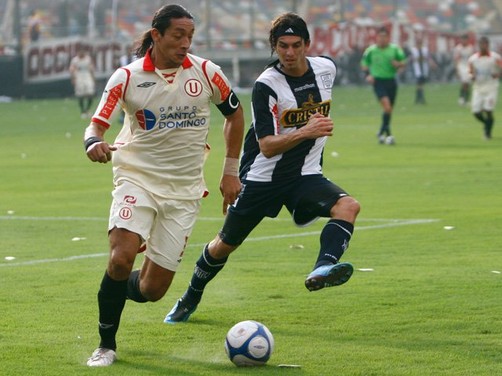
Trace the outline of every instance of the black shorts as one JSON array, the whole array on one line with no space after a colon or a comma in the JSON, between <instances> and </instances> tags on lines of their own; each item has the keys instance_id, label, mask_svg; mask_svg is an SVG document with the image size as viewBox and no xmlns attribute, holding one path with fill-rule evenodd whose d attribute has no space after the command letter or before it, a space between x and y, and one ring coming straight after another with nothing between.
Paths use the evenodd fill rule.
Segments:
<instances>
[{"instance_id":1,"label":"black shorts","mask_svg":"<svg viewBox=\"0 0 502 376\"><path fill-rule=\"evenodd\" d=\"M375 78L374 82L373 87L375 94L379 100L384 97L388 97L391 103L394 104L397 93L397 81L394 79L385 79Z\"/></svg>"},{"instance_id":2,"label":"black shorts","mask_svg":"<svg viewBox=\"0 0 502 376\"><path fill-rule=\"evenodd\" d=\"M291 214L296 225L301 226L306 226L321 217L330 217L330 210L340 198L348 195L345 191L321 175L309 175L291 181L287 183L268 183L248 181L243 181L243 188L234 205L230 206L222 229L219 234L221 239L229 245L240 245L254 228L266 217L275 218L284 205Z\"/></svg>"},{"instance_id":3,"label":"black shorts","mask_svg":"<svg viewBox=\"0 0 502 376\"><path fill-rule=\"evenodd\" d=\"M418 85L422 85L426 83L428 80L429 79L425 76L421 75L416 77L416 81Z\"/></svg>"}]
</instances>

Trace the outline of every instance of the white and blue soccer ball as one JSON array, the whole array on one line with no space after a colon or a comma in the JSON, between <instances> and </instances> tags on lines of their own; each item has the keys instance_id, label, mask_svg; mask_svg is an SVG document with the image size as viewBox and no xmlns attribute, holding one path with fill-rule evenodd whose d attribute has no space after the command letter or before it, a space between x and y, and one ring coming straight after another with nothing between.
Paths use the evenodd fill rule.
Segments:
<instances>
[{"instance_id":1,"label":"white and blue soccer ball","mask_svg":"<svg viewBox=\"0 0 502 376\"><path fill-rule=\"evenodd\" d=\"M237 366L255 366L264 365L269 359L273 351L274 345L274 339L272 334L268 328L263 324L252 320L248 320L237 323L228 331L225 342L225 350L230 360Z\"/></svg>"}]
</instances>

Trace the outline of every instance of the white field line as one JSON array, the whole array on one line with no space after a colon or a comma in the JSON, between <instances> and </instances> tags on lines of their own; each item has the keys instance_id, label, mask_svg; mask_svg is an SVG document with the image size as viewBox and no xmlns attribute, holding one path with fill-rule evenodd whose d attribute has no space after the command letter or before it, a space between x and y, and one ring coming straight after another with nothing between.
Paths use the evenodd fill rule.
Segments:
<instances>
[{"instance_id":1,"label":"white field line","mask_svg":"<svg viewBox=\"0 0 502 376\"><path fill-rule=\"evenodd\" d=\"M363 226L356 226L356 231L370 230L374 229L389 228L403 226L424 224L438 222L438 219L360 219L359 222L383 222L378 224ZM63 258L59 258L43 259L10 263L0 263L0 267L34 265L39 264L59 262L63 262L107 256L109 253L97 253L95 254L90 254L71 256ZM4 217L0 216L0 220L6 219L11 220L30 220L34 221L45 220L60 220L64 221L69 220L82 221L104 221L107 219L90 217L85 218L77 217L20 217L14 216ZM319 231L304 232L259 237L248 237L245 242L252 242L267 241L271 239L278 239L302 237L315 235L319 235ZM188 248L196 247L197 248L203 247L205 243L187 244ZM202 217L198 219L208 221L217 220L221 221L221 218L204 218ZM272 221L292 221L289 219L269 219Z\"/></svg>"}]
</instances>

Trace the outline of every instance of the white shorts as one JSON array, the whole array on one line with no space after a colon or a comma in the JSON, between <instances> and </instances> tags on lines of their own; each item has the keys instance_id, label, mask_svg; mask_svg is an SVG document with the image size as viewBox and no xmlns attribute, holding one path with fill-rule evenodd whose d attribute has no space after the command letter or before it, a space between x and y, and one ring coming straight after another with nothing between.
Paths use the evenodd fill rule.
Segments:
<instances>
[{"instance_id":1,"label":"white shorts","mask_svg":"<svg viewBox=\"0 0 502 376\"><path fill-rule=\"evenodd\" d=\"M494 87L487 89L486 88L482 90L475 88L472 93L471 105L471 109L472 113L477 113L483 111L483 110L488 111L494 111L498 98L498 87Z\"/></svg>"},{"instance_id":2,"label":"white shorts","mask_svg":"<svg viewBox=\"0 0 502 376\"><path fill-rule=\"evenodd\" d=\"M95 93L95 83L92 77L77 77L75 81L75 86L74 88L76 97L80 97L93 96Z\"/></svg>"},{"instance_id":3,"label":"white shorts","mask_svg":"<svg viewBox=\"0 0 502 376\"><path fill-rule=\"evenodd\" d=\"M471 83L471 76L468 65L458 65L457 68L457 73L459 80L463 83Z\"/></svg>"},{"instance_id":4,"label":"white shorts","mask_svg":"<svg viewBox=\"0 0 502 376\"><path fill-rule=\"evenodd\" d=\"M200 209L200 200L183 200L165 199L154 196L133 184L125 182L117 186L112 193L113 199L110 211L109 224L109 231L115 227L126 229L140 235L146 243L146 250L145 255L156 264L168 270L175 271L182 260L185 248Z\"/></svg>"}]
</instances>

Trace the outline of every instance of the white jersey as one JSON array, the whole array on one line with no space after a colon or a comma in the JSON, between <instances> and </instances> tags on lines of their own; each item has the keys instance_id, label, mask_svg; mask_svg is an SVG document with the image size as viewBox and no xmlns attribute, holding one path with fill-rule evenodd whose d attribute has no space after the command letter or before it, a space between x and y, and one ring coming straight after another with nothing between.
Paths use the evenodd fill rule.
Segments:
<instances>
[{"instance_id":1,"label":"white jersey","mask_svg":"<svg viewBox=\"0 0 502 376\"><path fill-rule=\"evenodd\" d=\"M306 140L284 153L268 158L261 153L257 140L269 135L287 134L295 131L306 124L310 115L317 112L329 117L332 93L332 89L336 74L336 66L331 59L324 57L308 57L309 70L301 77L293 77L285 75L276 65L269 67L259 76L254 85L252 97L252 111L253 123L246 136L243 155L241 161L241 178L252 181L267 182L275 182L307 175L322 174L322 154L327 137L323 137L312 140Z\"/></svg>"},{"instance_id":2,"label":"white jersey","mask_svg":"<svg viewBox=\"0 0 502 376\"><path fill-rule=\"evenodd\" d=\"M75 95L78 97L85 96L94 95L95 91L94 72L94 65L90 56L88 54L82 57L78 56L73 57L70 63L69 70L74 80L74 85Z\"/></svg>"},{"instance_id":3,"label":"white jersey","mask_svg":"<svg viewBox=\"0 0 502 376\"><path fill-rule=\"evenodd\" d=\"M499 84L501 57L497 52L490 51L486 54L482 54L478 52L472 55L468 60L470 72L474 80L473 83L473 89L483 91L498 90Z\"/></svg>"},{"instance_id":4,"label":"white jersey","mask_svg":"<svg viewBox=\"0 0 502 376\"><path fill-rule=\"evenodd\" d=\"M427 78L429 75L429 64L430 56L428 48L424 46L420 47L411 47L411 57L412 65L415 77L422 77Z\"/></svg>"},{"instance_id":5,"label":"white jersey","mask_svg":"<svg viewBox=\"0 0 502 376\"><path fill-rule=\"evenodd\" d=\"M454 47L454 59L456 66L457 75L462 82L469 82L470 78L468 64L468 60L470 56L475 53L474 46L470 44L465 46L463 44L459 44Z\"/></svg>"},{"instance_id":6,"label":"white jersey","mask_svg":"<svg viewBox=\"0 0 502 376\"><path fill-rule=\"evenodd\" d=\"M148 52L146 56L116 70L109 80L92 121L109 128L115 115L122 106L126 114L124 125L114 142L118 149L114 152L112 159L115 185L128 181L160 197L187 200L200 199L204 193L203 164L210 119L210 102L218 105L231 98L231 86L219 67L212 62L190 54L179 68L164 73L155 67Z\"/></svg>"}]
</instances>

